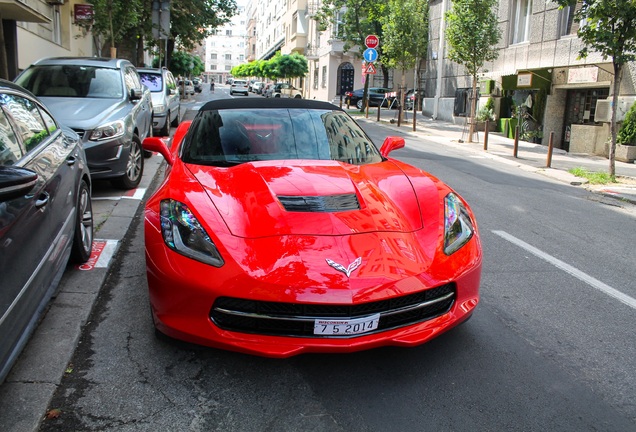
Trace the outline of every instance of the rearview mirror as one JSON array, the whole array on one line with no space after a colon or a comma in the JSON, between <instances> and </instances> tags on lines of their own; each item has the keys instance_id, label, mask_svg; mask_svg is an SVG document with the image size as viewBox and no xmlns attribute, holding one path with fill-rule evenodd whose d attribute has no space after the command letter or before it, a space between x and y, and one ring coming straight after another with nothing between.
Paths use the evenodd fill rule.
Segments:
<instances>
[{"instance_id":1,"label":"rearview mirror","mask_svg":"<svg viewBox=\"0 0 636 432\"><path fill-rule=\"evenodd\" d=\"M388 157L389 153L393 151L405 147L405 141L403 137L390 136L386 138L381 147L380 152L383 157Z\"/></svg>"}]
</instances>

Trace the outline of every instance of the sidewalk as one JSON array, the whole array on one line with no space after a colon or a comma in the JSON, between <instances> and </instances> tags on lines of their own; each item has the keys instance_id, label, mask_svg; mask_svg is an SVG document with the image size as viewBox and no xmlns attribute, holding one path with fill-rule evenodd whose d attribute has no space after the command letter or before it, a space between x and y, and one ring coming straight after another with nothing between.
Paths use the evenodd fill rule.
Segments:
<instances>
[{"instance_id":1,"label":"sidewalk","mask_svg":"<svg viewBox=\"0 0 636 432\"><path fill-rule=\"evenodd\" d=\"M485 132L474 133L472 143L468 143L468 127L441 121L436 121L422 115L416 116L416 130L413 132L413 119L411 111L398 129L396 120L398 111L383 108L381 112L380 124L385 127L444 145L448 145L464 149L474 154L487 155L504 163L516 165L525 171L534 172L573 185L581 186L601 194L636 204L636 164L616 161L615 166L618 183L603 185L587 185L587 179L575 176L567 171L576 168L583 168L590 172L609 172L609 162L607 158L594 155L580 154L572 154L560 149L553 149L550 167L547 167L548 149L547 145L519 141L516 159L514 155L514 141L496 132L489 132L487 150L484 149ZM355 108L348 109L343 106L355 119L361 122L377 123L377 108L370 108L368 119Z\"/></svg>"}]
</instances>

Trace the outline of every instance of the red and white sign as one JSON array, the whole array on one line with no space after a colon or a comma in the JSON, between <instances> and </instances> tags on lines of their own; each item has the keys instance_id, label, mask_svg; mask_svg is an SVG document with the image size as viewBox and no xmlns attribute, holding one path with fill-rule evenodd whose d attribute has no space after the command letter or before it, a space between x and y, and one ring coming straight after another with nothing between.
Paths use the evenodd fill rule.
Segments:
<instances>
[{"instance_id":1,"label":"red and white sign","mask_svg":"<svg viewBox=\"0 0 636 432\"><path fill-rule=\"evenodd\" d=\"M365 39L365 44L367 48L376 48L379 44L379 38L375 35L368 35Z\"/></svg>"},{"instance_id":2,"label":"red and white sign","mask_svg":"<svg viewBox=\"0 0 636 432\"><path fill-rule=\"evenodd\" d=\"M376 74L376 69L374 65L374 63L368 63L365 69L365 73L368 74Z\"/></svg>"}]
</instances>

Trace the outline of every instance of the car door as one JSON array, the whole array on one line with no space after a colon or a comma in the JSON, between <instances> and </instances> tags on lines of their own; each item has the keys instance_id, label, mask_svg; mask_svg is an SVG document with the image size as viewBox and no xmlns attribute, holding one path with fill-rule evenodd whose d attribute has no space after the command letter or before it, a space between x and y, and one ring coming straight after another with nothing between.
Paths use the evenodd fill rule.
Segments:
<instances>
[{"instance_id":1,"label":"car door","mask_svg":"<svg viewBox=\"0 0 636 432\"><path fill-rule=\"evenodd\" d=\"M38 175L33 186L26 194L0 201L0 273L2 280L0 293L0 376L4 376L5 370L13 361L28 338L62 274L69 256L73 228L75 201L75 189L67 171L72 169L68 164L74 147L66 142L54 122L49 127L42 118L39 105L34 101L16 94L6 93L0 95L0 140L4 143L11 143L12 155L10 160L3 158L3 165L9 164L29 170Z\"/></svg>"},{"instance_id":2,"label":"car door","mask_svg":"<svg viewBox=\"0 0 636 432\"><path fill-rule=\"evenodd\" d=\"M168 106L170 110L171 115L170 116L171 119L179 118L180 112L180 95L178 90L176 81L172 73L168 71L165 76L166 91L166 95L168 102Z\"/></svg>"},{"instance_id":3,"label":"car door","mask_svg":"<svg viewBox=\"0 0 636 432\"><path fill-rule=\"evenodd\" d=\"M129 65L124 67L124 74L127 93L130 96L132 90L142 91L142 96L140 100L131 102L134 105L132 109L133 117L133 122L136 126L138 130L140 139L142 140L149 135L152 119L152 109L150 92L147 87L142 85L139 75L134 66Z\"/></svg>"}]
</instances>

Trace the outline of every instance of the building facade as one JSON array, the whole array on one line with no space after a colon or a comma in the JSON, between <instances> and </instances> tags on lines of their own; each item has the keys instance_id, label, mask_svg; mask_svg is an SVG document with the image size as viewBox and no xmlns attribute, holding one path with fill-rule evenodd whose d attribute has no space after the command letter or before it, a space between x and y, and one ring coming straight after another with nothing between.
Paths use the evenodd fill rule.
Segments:
<instances>
[{"instance_id":1,"label":"building facade","mask_svg":"<svg viewBox=\"0 0 636 432\"><path fill-rule=\"evenodd\" d=\"M613 69L611 61L602 59L598 53L591 52L587 58L579 59L578 54L583 45L577 34L578 26L574 19L574 6L560 9L554 1L532 0L500 0L498 8L499 23L502 34L498 47L499 55L496 60L485 65L479 84L481 105L490 97L495 101L499 130L511 136L516 124L528 128L526 137L546 142L550 132L554 132L554 146L573 152L603 154L609 130L606 120L606 111L597 112L597 101L606 99L612 92ZM430 34L426 76L426 87L423 113L435 119L464 123L470 100L471 77L467 76L463 68L448 60L444 29L444 13L452 7L451 0L430 0ZM633 66L625 73L619 94L626 103L635 95Z\"/></svg>"},{"instance_id":2,"label":"building facade","mask_svg":"<svg viewBox=\"0 0 636 432\"><path fill-rule=\"evenodd\" d=\"M244 5L239 4L237 7L237 14L225 25L216 29L215 34L205 39L205 79L208 83L212 80L217 83L225 83L231 76L231 69L236 66L247 62L248 37L247 32L248 21L247 10Z\"/></svg>"},{"instance_id":3,"label":"building facade","mask_svg":"<svg viewBox=\"0 0 636 432\"><path fill-rule=\"evenodd\" d=\"M0 13L4 43L0 50L0 74L3 78L12 79L22 70L35 61L43 57L64 56L91 56L95 53L92 35L85 25L81 24L75 17L76 4L84 5L84 2L73 0L5 0L0 5Z\"/></svg>"}]
</instances>

